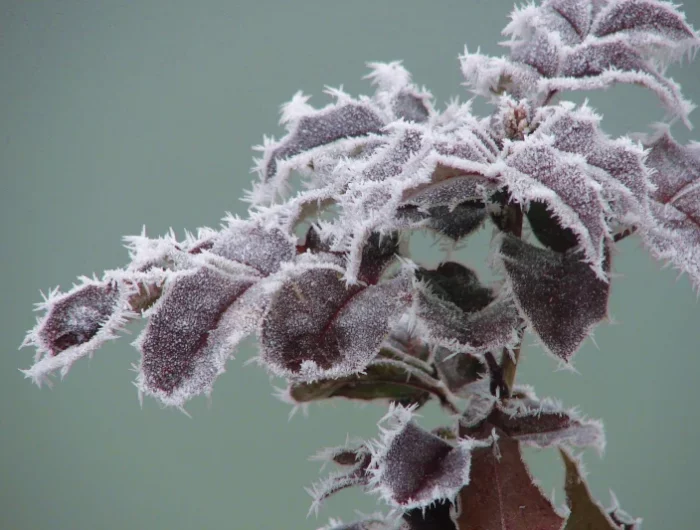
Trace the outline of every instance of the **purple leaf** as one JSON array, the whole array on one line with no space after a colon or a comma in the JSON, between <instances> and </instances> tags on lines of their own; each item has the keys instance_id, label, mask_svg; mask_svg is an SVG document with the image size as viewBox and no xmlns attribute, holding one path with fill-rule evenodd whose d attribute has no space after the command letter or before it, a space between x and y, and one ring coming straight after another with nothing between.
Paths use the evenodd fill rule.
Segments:
<instances>
[{"instance_id":1,"label":"purple leaf","mask_svg":"<svg viewBox=\"0 0 700 530\"><path fill-rule=\"evenodd\" d=\"M373 84L377 86L377 92L374 97L376 103L395 119L402 119L419 123L427 121L434 113L431 103L432 95L424 90L419 90L411 81L410 73L403 67L399 61L388 63L367 63L372 70L366 77L371 80Z\"/></svg>"},{"instance_id":2,"label":"purple leaf","mask_svg":"<svg viewBox=\"0 0 700 530\"><path fill-rule=\"evenodd\" d=\"M279 270L282 262L292 261L296 253L296 240L277 227L267 228L253 222L234 219L229 219L226 227L213 238L210 252L216 255L252 268L262 276L267 276Z\"/></svg>"},{"instance_id":3,"label":"purple leaf","mask_svg":"<svg viewBox=\"0 0 700 530\"><path fill-rule=\"evenodd\" d=\"M347 285L342 278L343 269L318 267L308 269L287 279L275 293L263 321L261 331L261 357L274 373L307 381L346 376L361 371L377 354L390 326L408 301L407 281L404 276L372 286Z\"/></svg>"},{"instance_id":4,"label":"purple leaf","mask_svg":"<svg viewBox=\"0 0 700 530\"><path fill-rule=\"evenodd\" d=\"M567 410L559 403L550 399L539 400L533 393L518 398L517 393L514 397L502 403L497 403L488 418L488 422L496 426L509 436L519 441L523 445L541 448L565 445L580 447L587 447L592 446L602 453L605 445L604 431L601 422L582 418L576 410Z\"/></svg>"},{"instance_id":5,"label":"purple leaf","mask_svg":"<svg viewBox=\"0 0 700 530\"><path fill-rule=\"evenodd\" d=\"M314 484L311 488L307 488L307 491L313 500L309 513L313 512L317 513L322 503L330 496L349 487L368 485L370 478L368 474L368 469L371 462L371 453L365 447L361 447L356 452L356 461L350 465L350 469L344 472L334 473Z\"/></svg>"},{"instance_id":6,"label":"purple leaf","mask_svg":"<svg viewBox=\"0 0 700 530\"><path fill-rule=\"evenodd\" d=\"M656 186L656 191L651 194L652 203L651 208L656 225L645 235L645 242L655 257L670 262L676 267L689 275L694 286L700 289L700 144L692 143L687 146L680 146L666 130L655 137L647 139L646 145L650 150L646 164L653 170L652 181Z\"/></svg>"},{"instance_id":7,"label":"purple leaf","mask_svg":"<svg viewBox=\"0 0 700 530\"><path fill-rule=\"evenodd\" d=\"M112 279L100 281L82 278L82 284L74 286L68 293L58 293L57 289L51 292L44 302L38 305L37 309L46 311L45 316L37 321L35 328L28 333L22 346L34 345L37 349L34 365L24 372L26 377L31 377L38 385L47 380L47 376L56 370L61 370L61 375L65 375L76 360L85 356L90 355L106 341L117 338L116 333L123 328L127 321L136 316L129 305L129 299L138 292L138 288L131 288Z\"/></svg>"},{"instance_id":8,"label":"purple leaf","mask_svg":"<svg viewBox=\"0 0 700 530\"><path fill-rule=\"evenodd\" d=\"M605 277L602 266L604 242L609 236L605 215L606 207L603 199L601 186L587 174L585 163L580 160L565 154L553 148L546 139L533 138L525 142L519 142L513 145L512 152L505 161L511 170L505 170L506 183L511 196L516 202L526 205L532 201L546 202L553 215L557 218L561 227L570 229L576 236L583 251L584 258L599 277Z\"/></svg>"},{"instance_id":9,"label":"purple leaf","mask_svg":"<svg viewBox=\"0 0 700 530\"><path fill-rule=\"evenodd\" d=\"M209 393L216 377L224 371L224 365L231 353L227 344L212 340L226 310L256 282L256 277L236 277L210 267L203 267L195 272L179 273L166 284L163 296L152 311L148 325L136 343L142 354L141 369L137 384L141 391L159 398L163 403L181 406L188 398L203 392Z\"/></svg>"},{"instance_id":10,"label":"purple leaf","mask_svg":"<svg viewBox=\"0 0 700 530\"><path fill-rule=\"evenodd\" d=\"M671 4L654 0L617 0L609 2L607 7L602 11L597 18L593 31L596 36L601 37L620 32L639 32L655 34L662 38L676 41L695 40L696 36L692 28L686 23L684 14Z\"/></svg>"},{"instance_id":11,"label":"purple leaf","mask_svg":"<svg viewBox=\"0 0 700 530\"><path fill-rule=\"evenodd\" d=\"M302 167L310 161L309 155L317 148L330 145L344 140L365 139L371 135L382 134L385 123L378 110L369 101L355 101L345 98L318 111L306 105L306 98L299 93L285 109L284 121L288 124L289 133L278 142L270 142L263 146L263 157L259 167L263 184L272 183L277 188L283 184L292 170ZM357 141L349 143L354 145Z\"/></svg>"},{"instance_id":12,"label":"purple leaf","mask_svg":"<svg viewBox=\"0 0 700 530\"><path fill-rule=\"evenodd\" d=\"M577 108L572 103L563 102L555 107L547 107L540 109L535 119L537 129L536 136L554 136L553 146L560 151L582 155L590 166L588 172L603 188L603 194L618 222L624 225L640 224L644 225L648 224L649 211L648 196L650 189L649 172L644 162L645 154L641 146L626 138L611 139L600 130L600 117L585 105Z\"/></svg>"},{"instance_id":13,"label":"purple leaf","mask_svg":"<svg viewBox=\"0 0 700 530\"><path fill-rule=\"evenodd\" d=\"M563 254L537 248L509 235L504 235L497 255L503 264L508 282L513 292L520 313L548 351L561 360L568 361L596 324L607 317L607 305L609 294L609 283L600 279L586 263L582 262L580 254L572 251ZM604 264L604 271L610 272L610 260L608 256Z\"/></svg>"},{"instance_id":14,"label":"purple leaf","mask_svg":"<svg viewBox=\"0 0 700 530\"><path fill-rule=\"evenodd\" d=\"M469 481L470 460L474 442L467 440L460 440L457 444L453 445L421 428L411 421L411 410L400 407L392 407L382 421L387 424L382 429L382 438L369 446L372 451L372 460L368 471L371 477L369 486L386 502L392 506L406 510L427 507L438 501L453 499L463 485Z\"/></svg>"},{"instance_id":15,"label":"purple leaf","mask_svg":"<svg viewBox=\"0 0 700 530\"><path fill-rule=\"evenodd\" d=\"M591 0L550 0L548 3L549 7L568 23L581 40L588 34L592 19Z\"/></svg>"},{"instance_id":16,"label":"purple leaf","mask_svg":"<svg viewBox=\"0 0 700 530\"><path fill-rule=\"evenodd\" d=\"M564 521L535 483L522 458L518 442L502 433L493 437L493 446L474 449L472 457L471 477L469 483L459 492L457 526L461 530L495 529L502 530L514 529L523 530L560 530Z\"/></svg>"},{"instance_id":17,"label":"purple leaf","mask_svg":"<svg viewBox=\"0 0 700 530\"><path fill-rule=\"evenodd\" d=\"M604 2L588 0L547 0L537 6L531 5L514 11L511 22L503 31L512 37L506 45L511 48L511 56L515 61L534 67L542 77L530 96L544 102L559 91L605 89L618 82L638 84L653 90L668 110L688 123L687 116L694 106L683 98L678 86L664 75L664 68L670 62L691 54L700 44L700 39L674 5L653 0L613 0ZM515 84L514 96L523 97L523 89ZM529 80L529 87L536 84Z\"/></svg>"},{"instance_id":18,"label":"purple leaf","mask_svg":"<svg viewBox=\"0 0 700 530\"><path fill-rule=\"evenodd\" d=\"M486 352L514 344L516 338L515 328L520 324L517 311L511 301L505 298L495 298L490 290L481 286L473 272L455 263L446 263L435 271L420 270L416 277L426 283L418 286L414 300L414 309L417 322L426 342L443 347L454 352L463 352L481 355Z\"/></svg>"}]
</instances>

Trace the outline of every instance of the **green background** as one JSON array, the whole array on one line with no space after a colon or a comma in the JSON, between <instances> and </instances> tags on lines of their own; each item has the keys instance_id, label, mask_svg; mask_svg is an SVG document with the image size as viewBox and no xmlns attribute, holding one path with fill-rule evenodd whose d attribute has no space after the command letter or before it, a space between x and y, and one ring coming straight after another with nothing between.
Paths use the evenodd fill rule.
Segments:
<instances>
[{"instance_id":1,"label":"green background","mask_svg":"<svg viewBox=\"0 0 700 530\"><path fill-rule=\"evenodd\" d=\"M255 353L253 341L245 344L217 383L211 403L201 397L188 405L192 418L147 400L140 409L129 366L138 359L128 337L77 363L65 380L51 389L37 389L16 370L31 365L32 350L15 351L34 320L31 304L40 300L38 290L60 285L67 289L76 276L123 265L128 258L119 238L147 226L150 235L216 225L226 211L243 213L246 205L238 200L250 181L251 150L267 134L279 135L278 106L299 89L315 95L311 103L325 104L324 85L343 86L349 93L368 93L365 61L402 59L418 83L428 85L440 103L455 95L467 99L456 60L464 45L497 55L510 1L222 1L0 1L0 529L315 529L334 515L350 520L356 508L366 513L382 508L359 492L344 492L326 504L318 519L305 519L310 500L302 488L318 478L318 465L306 459L321 447L343 443L347 435L373 436L383 408L342 403L312 406L308 419L300 415L287 422L288 406L271 397L272 385L262 369L242 364ZM595 345L588 340L576 358L577 374L563 371L529 339L518 379L606 421L609 444L604 459L589 454L586 460L594 493L607 504L611 487L629 512L644 516L646 529L696 528L700 509L697 481L700 468L697 392L700 309L688 280L650 260L636 239L629 239L616 257L611 313L617 324L598 327ZM622 87L590 97L612 135L645 130L648 123L664 117L653 96L638 88ZM553 453L530 453L530 459L547 492L562 481L562 472ZM700 101L700 64L670 70L690 98ZM488 228L459 255L481 264L490 232ZM429 242L419 241L417 258L436 259ZM433 426L442 418L436 409L427 407L424 423ZM688 18L700 26L700 5L690 1ZM697 133L675 127L679 139L700 138Z\"/></svg>"}]
</instances>

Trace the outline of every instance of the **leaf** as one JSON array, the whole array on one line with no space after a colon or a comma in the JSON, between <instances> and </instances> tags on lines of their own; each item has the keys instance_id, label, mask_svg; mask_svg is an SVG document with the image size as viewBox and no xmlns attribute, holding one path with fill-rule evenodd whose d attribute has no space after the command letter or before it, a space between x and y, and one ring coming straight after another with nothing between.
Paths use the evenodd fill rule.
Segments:
<instances>
[{"instance_id":1,"label":"leaf","mask_svg":"<svg viewBox=\"0 0 700 530\"><path fill-rule=\"evenodd\" d=\"M325 379L312 382L292 382L285 393L286 398L297 404L338 397L354 400L366 401L387 399L404 405L417 404L422 405L431 397L422 383L412 378L410 372L396 364L382 363L370 363L366 368L364 373L331 379Z\"/></svg>"},{"instance_id":2,"label":"leaf","mask_svg":"<svg viewBox=\"0 0 700 530\"><path fill-rule=\"evenodd\" d=\"M519 443L503 434L499 434L488 447L475 449L472 457L471 480L459 493L458 504L457 529L462 530L479 530L483 529L504 530L514 529L523 530L560 530L564 519L558 515L551 503L534 482L522 458L519 447Z\"/></svg>"},{"instance_id":3,"label":"leaf","mask_svg":"<svg viewBox=\"0 0 700 530\"><path fill-rule=\"evenodd\" d=\"M540 400L529 390L525 395L514 393L514 397L502 402L497 402L488 418L488 422L518 441L523 445L541 448L566 445L580 447L594 447L601 454L606 443L601 421L585 419L574 409L565 409L559 402L547 398Z\"/></svg>"},{"instance_id":4,"label":"leaf","mask_svg":"<svg viewBox=\"0 0 700 530\"><path fill-rule=\"evenodd\" d=\"M585 90L604 89L616 83L630 83L640 85L653 91L669 112L681 117L687 122L687 115L693 110L693 105L684 99L677 84L657 71L643 56L638 49L624 39L618 38L610 40L581 45L569 54L562 62L558 76L546 84L550 90Z\"/></svg>"},{"instance_id":5,"label":"leaf","mask_svg":"<svg viewBox=\"0 0 700 530\"><path fill-rule=\"evenodd\" d=\"M570 513L563 530L587 530L591 529L602 530L618 530L625 527L617 525L599 504L594 501L581 472L579 463L565 450L559 450L566 468L565 490Z\"/></svg>"},{"instance_id":6,"label":"leaf","mask_svg":"<svg viewBox=\"0 0 700 530\"><path fill-rule=\"evenodd\" d=\"M287 179L290 172L307 164L314 150L343 141L349 141L349 149L359 144L358 140L366 139L371 135L382 134L385 123L378 110L369 101L355 101L343 97L336 103L319 110L313 109L305 103L308 98L298 93L286 107L283 119L287 124L289 133L278 142L269 142L262 147L263 157L258 166L263 184L272 184L273 189L278 189ZM268 191L268 200L275 197Z\"/></svg>"},{"instance_id":7,"label":"leaf","mask_svg":"<svg viewBox=\"0 0 700 530\"><path fill-rule=\"evenodd\" d=\"M558 150L583 156L588 164L587 173L603 187L603 195L610 208L611 213L619 224L630 226L636 225L647 226L649 215L648 195L650 191L649 171L645 164L645 153L641 146L627 138L611 139L600 130L601 118L585 105L577 107L571 102L563 102L557 106L540 108L534 120L536 130L534 134L540 137L554 137L553 146Z\"/></svg>"},{"instance_id":8,"label":"leaf","mask_svg":"<svg viewBox=\"0 0 700 530\"><path fill-rule=\"evenodd\" d=\"M687 116L694 106L683 98L678 86L664 74L665 65L692 53L700 44L700 38L686 22L682 13L673 4L651 0L613 0L606 2L587 0L546 0L538 6L531 5L515 10L511 16L512 20L503 31L512 38L506 45L510 47L512 60L534 67L541 77L538 84L529 79L530 96L546 103L558 91L605 89L618 82L639 84L655 92L669 112L681 117L688 125ZM522 97L529 83L520 83L515 89L517 97Z\"/></svg>"},{"instance_id":9,"label":"leaf","mask_svg":"<svg viewBox=\"0 0 700 530\"><path fill-rule=\"evenodd\" d=\"M403 218L434 230L456 241L472 233L481 227L487 215L484 201L488 184L485 179L476 176L458 176L439 181L433 184L424 186L413 192L404 200L397 213L398 217Z\"/></svg>"},{"instance_id":10,"label":"leaf","mask_svg":"<svg viewBox=\"0 0 700 530\"><path fill-rule=\"evenodd\" d=\"M385 235L376 232L371 234L362 251L362 255L358 275L358 280L370 284L377 284L388 266L392 263L399 251L399 234L395 232Z\"/></svg>"},{"instance_id":11,"label":"leaf","mask_svg":"<svg viewBox=\"0 0 700 530\"><path fill-rule=\"evenodd\" d=\"M209 251L213 254L254 269L261 276L267 276L279 270L282 263L292 261L296 254L295 239L286 234L278 227L265 227L258 223L230 218L228 222L228 226L214 237Z\"/></svg>"},{"instance_id":12,"label":"leaf","mask_svg":"<svg viewBox=\"0 0 700 530\"><path fill-rule=\"evenodd\" d=\"M573 157L568 157L549 145L549 140L534 137L524 142L519 142L512 147L512 152L506 159L506 164L510 167L504 173L506 185L513 200L526 206L532 201L545 202L561 227L570 229L576 236L583 253L583 257L600 278L605 278L603 263L604 242L609 236L605 215L606 207L601 192L601 186L588 175L584 163Z\"/></svg>"},{"instance_id":13,"label":"leaf","mask_svg":"<svg viewBox=\"0 0 700 530\"><path fill-rule=\"evenodd\" d=\"M668 131L662 130L654 137L646 138L645 145L650 151L647 160L647 165L653 170L652 181L657 188L651 195L651 209L655 224L645 235L645 241L655 258L671 262L676 267L689 275L696 289L700 289L700 144L692 143L683 147L673 139Z\"/></svg>"},{"instance_id":14,"label":"leaf","mask_svg":"<svg viewBox=\"0 0 700 530\"><path fill-rule=\"evenodd\" d=\"M520 313L548 351L565 362L570 359L597 323L607 317L607 305L609 294L609 283L601 280L576 252L559 253L535 247L505 233L501 240L497 255L504 267L508 284L512 290ZM610 256L605 260L604 271L610 272Z\"/></svg>"},{"instance_id":15,"label":"leaf","mask_svg":"<svg viewBox=\"0 0 700 530\"><path fill-rule=\"evenodd\" d=\"M671 4L654 0L620 0L610 2L597 18L593 33L600 37L620 32L635 32L656 34L660 37L674 41L694 40L696 36L692 28L686 23L684 15Z\"/></svg>"},{"instance_id":16,"label":"leaf","mask_svg":"<svg viewBox=\"0 0 700 530\"><path fill-rule=\"evenodd\" d=\"M426 91L418 89L411 81L411 77L408 71L402 66L400 61L386 63L373 62L368 64L372 71L365 77L371 80L373 84L378 87L374 99L383 109L395 119L402 119L419 123L427 121L434 113L431 103L432 95Z\"/></svg>"},{"instance_id":17,"label":"leaf","mask_svg":"<svg viewBox=\"0 0 700 530\"><path fill-rule=\"evenodd\" d=\"M318 266L306 270L287 279L275 293L265 315L261 329L261 358L274 373L306 381L347 376L362 371L377 354L390 326L408 300L406 279L402 276L377 285L365 286L344 284L342 269Z\"/></svg>"},{"instance_id":18,"label":"leaf","mask_svg":"<svg viewBox=\"0 0 700 530\"><path fill-rule=\"evenodd\" d=\"M455 446L429 432L424 430L411 421L412 416L411 409L393 406L379 424L384 424L381 439L370 444L372 459L368 471L371 476L369 486L389 505L406 510L427 507L439 500L452 500L464 483L469 482L470 456L475 442L468 440L460 440Z\"/></svg>"},{"instance_id":19,"label":"leaf","mask_svg":"<svg viewBox=\"0 0 700 530\"><path fill-rule=\"evenodd\" d=\"M139 291L107 277L103 282L82 277L82 283L65 293L58 293L58 289L51 291L43 303L39 304L37 309L46 311L44 317L37 320L37 324L27 335L22 346L32 345L36 347L35 365L24 371L25 376L32 378L39 386L53 372L59 369L63 377L77 359L90 355L107 341L117 338L116 333L122 329L128 320L138 315L131 310L129 299Z\"/></svg>"},{"instance_id":20,"label":"leaf","mask_svg":"<svg viewBox=\"0 0 700 530\"><path fill-rule=\"evenodd\" d=\"M517 312L509 298L496 298L492 292L479 284L473 272L456 263L442 264L435 272L422 269L417 272L417 279L425 282L418 285L414 299L414 311L418 327L426 342L443 347L453 352L463 352L481 355L487 351L501 348L513 344L515 340L515 329L519 324Z\"/></svg>"},{"instance_id":21,"label":"leaf","mask_svg":"<svg viewBox=\"0 0 700 530\"><path fill-rule=\"evenodd\" d=\"M214 381L224 370L224 364L232 352L225 344L212 340L225 311L255 283L256 277L236 277L209 267L203 267L194 272L185 272L175 276L166 284L163 295L151 312L148 325L135 344L143 354L137 384L140 391L156 397L166 404L181 406L188 399L202 392L210 393Z\"/></svg>"},{"instance_id":22,"label":"leaf","mask_svg":"<svg viewBox=\"0 0 700 530\"><path fill-rule=\"evenodd\" d=\"M313 512L318 513L322 502L332 495L349 487L358 486L366 486L369 481L368 470L371 460L371 454L365 447L361 447L356 450L356 462L350 466L351 468L345 472L333 473L305 490L313 499L309 512Z\"/></svg>"}]
</instances>

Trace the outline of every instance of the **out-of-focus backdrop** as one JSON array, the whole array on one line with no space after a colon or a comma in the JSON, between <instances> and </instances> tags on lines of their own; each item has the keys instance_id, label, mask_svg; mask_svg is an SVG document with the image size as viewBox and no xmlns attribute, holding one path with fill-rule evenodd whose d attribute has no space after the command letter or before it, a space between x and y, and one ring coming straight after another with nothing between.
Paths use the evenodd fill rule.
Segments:
<instances>
[{"instance_id":1,"label":"out-of-focus backdrop","mask_svg":"<svg viewBox=\"0 0 700 530\"><path fill-rule=\"evenodd\" d=\"M309 417L286 418L290 407L271 397L273 384L261 368L243 365L256 352L252 340L244 345L216 385L211 403L202 397L188 404L189 418L175 410L163 410L149 398L140 409L130 367L138 354L129 344L136 334L108 345L90 360L81 360L54 389L37 389L17 370L31 365L33 351L16 349L34 322L32 304L40 300L39 290L59 285L68 289L75 277L123 265L127 258L120 236L137 233L144 224L152 235L217 224L226 211L244 214L246 205L238 199L249 185L252 150L265 134L280 135L277 107L299 90L315 95L311 103L325 105L324 85L339 86L354 94L370 93L365 62L402 59L416 81L432 89L440 107L450 96L471 97L462 86L457 57L465 48L495 54L512 2L504 0L298 1L37 1L7 0L0 3L0 477L0 526L3 530L246 529L315 529L332 516L352 520L356 509L368 513L383 508L357 491L343 492L326 504L318 518L305 519L310 500L303 488L318 477L318 465L306 459L321 447L344 443L346 434L373 437L383 408L342 403L311 407ZM646 529L697 527L700 427L696 390L700 381L700 307L687 279L651 260L633 237L615 258L616 277L610 310L616 325L602 325L574 359L578 373L563 372L528 339L518 380L534 384L540 395L553 395L606 422L608 439L606 456L585 455L593 492L608 505L610 488L629 512L644 517ZM654 96L638 87L620 87L605 93L585 95L602 114L608 131L615 135L645 130L648 123L664 118ZM560 488L563 473L554 452L532 452L527 455L546 490ZM700 63L670 70L690 98L700 101ZM491 230L486 228L459 256L482 269ZM435 246L419 237L414 245L417 260L436 261ZM688 19L700 26L700 3L687 2ZM435 425L442 419L438 409L426 407L424 424ZM700 138L700 133L673 127L679 139Z\"/></svg>"}]
</instances>

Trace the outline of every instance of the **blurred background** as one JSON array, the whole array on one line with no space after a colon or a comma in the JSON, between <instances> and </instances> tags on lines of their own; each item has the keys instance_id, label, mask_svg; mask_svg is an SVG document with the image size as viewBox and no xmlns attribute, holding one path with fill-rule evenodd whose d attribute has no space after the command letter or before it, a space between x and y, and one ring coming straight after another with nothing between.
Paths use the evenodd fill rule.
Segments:
<instances>
[{"instance_id":1,"label":"blurred background","mask_svg":"<svg viewBox=\"0 0 700 530\"><path fill-rule=\"evenodd\" d=\"M402 59L417 83L431 88L441 109L450 96L470 97L461 85L457 57L465 48L501 55L498 43L512 5L508 0L369 1L338 2L301 0L295 2L235 1L4 1L0 3L0 526L3 530L162 529L315 529L334 516L350 521L358 509L366 514L381 509L374 498L349 490L328 501L317 518L305 519L310 499L303 488L318 478L318 463L306 459L320 448L344 443L347 434L372 437L384 408L343 403L310 407L310 416L287 419L290 407L271 396L273 384L261 368L242 364L256 352L253 340L244 344L216 384L211 403L201 397L187 406L191 419L148 398L140 409L130 367L138 354L129 344L140 330L76 364L64 381L50 389L33 387L17 369L30 366L34 351L16 349L34 322L31 305L41 299L38 290L60 285L67 290L76 276L121 266L128 260L120 238L146 227L150 235L216 225L226 211L244 214L246 205L238 199L250 183L251 145L260 143L264 134L280 135L277 107L299 90L315 95L310 102L324 106L323 86L341 86L351 94L370 93L365 62ZM627 511L645 518L645 529L691 528L697 525L700 428L697 402L700 306L687 278L652 261L634 238L628 239L616 257L611 312L616 325L601 325L575 358L576 373L563 371L528 338L517 381L534 384L541 396L553 395L606 423L609 444L603 460L590 453L585 458L593 491L607 506L611 488ZM589 97L611 135L647 131L647 125L664 117L653 95L637 87L621 87ZM564 476L555 452L530 452L528 458L547 492L560 487ZM700 102L700 63L670 71L690 98ZM487 228L459 254L470 264L482 269L491 230ZM416 259L437 261L433 242L416 238ZM444 418L436 408L424 409L424 425L436 425ZM700 3L688 2L688 19L700 26ZM679 140L700 139L699 133L673 127Z\"/></svg>"}]
</instances>

